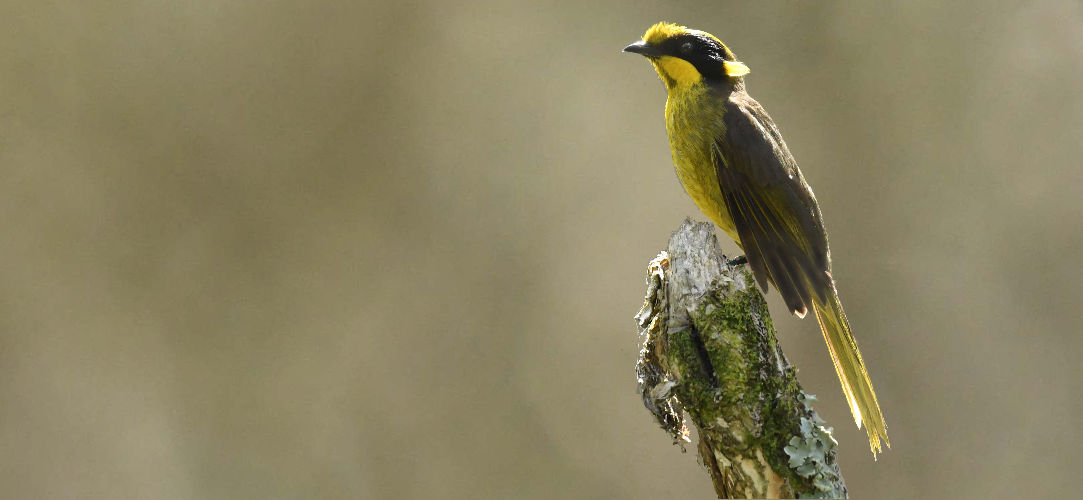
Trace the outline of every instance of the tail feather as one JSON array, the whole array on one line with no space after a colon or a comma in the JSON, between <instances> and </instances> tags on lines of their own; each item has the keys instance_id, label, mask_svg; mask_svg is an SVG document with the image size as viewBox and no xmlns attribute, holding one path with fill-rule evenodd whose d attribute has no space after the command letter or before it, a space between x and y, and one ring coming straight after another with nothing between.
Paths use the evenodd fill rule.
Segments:
<instances>
[{"instance_id":1,"label":"tail feather","mask_svg":"<svg viewBox=\"0 0 1083 500\"><path fill-rule=\"evenodd\" d=\"M881 450L881 438L890 449L886 426L875 393L856 342L851 333L849 325L836 292L832 288L825 303L817 297L813 298L815 313L822 331L843 390L858 428L865 424L874 459Z\"/></svg>"}]
</instances>

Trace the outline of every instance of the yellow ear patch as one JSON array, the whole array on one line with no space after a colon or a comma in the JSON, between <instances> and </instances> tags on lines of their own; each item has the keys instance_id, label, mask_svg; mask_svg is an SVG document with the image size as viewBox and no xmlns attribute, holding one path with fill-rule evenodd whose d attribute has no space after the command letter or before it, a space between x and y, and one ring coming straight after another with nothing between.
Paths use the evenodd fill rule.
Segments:
<instances>
[{"instance_id":1,"label":"yellow ear patch","mask_svg":"<svg viewBox=\"0 0 1083 500\"><path fill-rule=\"evenodd\" d=\"M690 85L699 82L702 77L701 73L696 69L694 65L685 60L676 57L668 56L662 56L652 61L664 82L668 78L678 85Z\"/></svg>"},{"instance_id":2,"label":"yellow ear patch","mask_svg":"<svg viewBox=\"0 0 1083 500\"><path fill-rule=\"evenodd\" d=\"M733 77L743 76L750 73L750 69L743 63L734 61L724 61L724 68L727 75Z\"/></svg>"}]
</instances>

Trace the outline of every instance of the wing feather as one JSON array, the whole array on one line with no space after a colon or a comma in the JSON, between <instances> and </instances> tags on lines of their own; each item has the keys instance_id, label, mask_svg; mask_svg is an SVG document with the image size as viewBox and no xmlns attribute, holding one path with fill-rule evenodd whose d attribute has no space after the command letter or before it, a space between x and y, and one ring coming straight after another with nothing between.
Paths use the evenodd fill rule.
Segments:
<instances>
[{"instance_id":1,"label":"wing feather","mask_svg":"<svg viewBox=\"0 0 1083 500\"><path fill-rule=\"evenodd\" d=\"M767 280L777 289L792 312L803 317L812 306L812 293L824 302L831 286L826 234L812 192L805 183L777 128L760 105L746 95L742 98L731 98L724 116L726 134L715 143L715 165L722 193L756 280L765 291Z\"/></svg>"}]
</instances>

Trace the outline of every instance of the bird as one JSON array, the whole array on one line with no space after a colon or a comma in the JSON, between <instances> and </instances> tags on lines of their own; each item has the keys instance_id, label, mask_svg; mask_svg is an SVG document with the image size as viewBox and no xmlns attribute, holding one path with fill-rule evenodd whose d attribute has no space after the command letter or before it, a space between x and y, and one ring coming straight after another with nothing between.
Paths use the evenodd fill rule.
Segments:
<instances>
[{"instance_id":1,"label":"bird","mask_svg":"<svg viewBox=\"0 0 1083 500\"><path fill-rule=\"evenodd\" d=\"M648 58L667 89L666 126L673 161L679 181L700 210L741 247L758 286L767 293L769 284L777 290L790 312L803 319L811 308L818 321L846 399L859 430L864 423L874 459L882 452L881 441L890 448L886 425L869 375L842 307L832 273L828 237L817 201L776 125L762 105L747 93L745 78L751 72L722 41L709 33L662 21L650 27L640 39L622 50Z\"/></svg>"}]
</instances>

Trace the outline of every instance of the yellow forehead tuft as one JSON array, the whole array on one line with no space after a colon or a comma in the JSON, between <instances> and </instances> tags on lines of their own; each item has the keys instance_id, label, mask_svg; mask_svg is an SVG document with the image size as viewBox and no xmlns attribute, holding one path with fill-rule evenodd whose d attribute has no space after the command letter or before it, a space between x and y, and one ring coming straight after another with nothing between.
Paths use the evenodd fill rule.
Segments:
<instances>
[{"instance_id":1,"label":"yellow forehead tuft","mask_svg":"<svg viewBox=\"0 0 1083 500\"><path fill-rule=\"evenodd\" d=\"M646 42L653 45L660 44L666 40L682 34L694 34L709 37L723 46L722 42L711 34L697 30L692 29L673 23L663 21L651 26L645 33L642 38Z\"/></svg>"}]
</instances>

